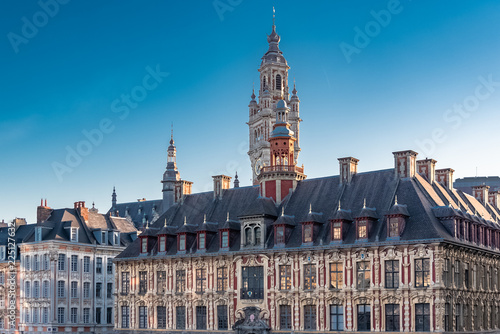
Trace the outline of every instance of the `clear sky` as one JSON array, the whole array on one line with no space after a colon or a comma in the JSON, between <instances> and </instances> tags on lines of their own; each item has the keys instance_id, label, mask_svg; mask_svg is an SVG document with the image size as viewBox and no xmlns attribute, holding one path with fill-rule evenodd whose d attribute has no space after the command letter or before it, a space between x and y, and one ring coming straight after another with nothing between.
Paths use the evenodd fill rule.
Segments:
<instances>
[{"instance_id":1,"label":"clear sky","mask_svg":"<svg viewBox=\"0 0 500 334\"><path fill-rule=\"evenodd\" d=\"M0 1L0 86L0 220L23 216L34 223L40 198L46 198L52 208L72 207L75 201L95 202L101 212L110 209L112 187L116 186L119 202L161 198L161 179L166 163L166 153L172 121L178 151L177 160L182 178L194 182L193 192L212 189L212 176L221 173L233 176L237 169L242 185L250 185L251 171L248 156L248 106L253 82L257 82L260 59L267 49L266 35L272 31L272 5L276 7L277 32L282 36L280 46L290 66L290 78L295 78L301 103L301 152L299 160L309 178L338 174L337 158L347 156L359 158L359 172L393 167L393 151L411 149L419 152L419 158L432 157L438 161L438 168L454 167L456 177L479 175L500 175L500 3L496 0L458 1L454 0L328 1L211 0L207 1L95 1L60 0L21 1ZM139 100L126 102L131 93ZM82 152L79 158L67 152Z\"/></svg>"}]
</instances>

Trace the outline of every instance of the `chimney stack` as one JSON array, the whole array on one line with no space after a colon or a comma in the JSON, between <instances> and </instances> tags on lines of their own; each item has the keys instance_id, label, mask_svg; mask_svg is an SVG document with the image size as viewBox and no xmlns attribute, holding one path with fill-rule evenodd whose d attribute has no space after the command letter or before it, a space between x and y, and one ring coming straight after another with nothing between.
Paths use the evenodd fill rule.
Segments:
<instances>
[{"instance_id":1,"label":"chimney stack","mask_svg":"<svg viewBox=\"0 0 500 334\"><path fill-rule=\"evenodd\" d=\"M74 209L79 213L81 218L86 222L88 222L89 215L89 211L88 208L85 207L85 201L79 201L74 203Z\"/></svg>"},{"instance_id":2,"label":"chimney stack","mask_svg":"<svg viewBox=\"0 0 500 334\"><path fill-rule=\"evenodd\" d=\"M45 198L45 206L42 198L40 206L37 207L37 223L40 223L48 219L49 218L52 211L52 209L51 208L47 206L47 201Z\"/></svg>"},{"instance_id":3,"label":"chimney stack","mask_svg":"<svg viewBox=\"0 0 500 334\"><path fill-rule=\"evenodd\" d=\"M396 177L403 178L410 178L415 176L416 170L416 158L418 153L414 151L410 150L394 152L393 153L395 161L395 173Z\"/></svg>"},{"instance_id":4,"label":"chimney stack","mask_svg":"<svg viewBox=\"0 0 500 334\"><path fill-rule=\"evenodd\" d=\"M435 168L437 161L433 159L426 159L422 160L418 160L417 163L417 167L418 173L426 177L429 183L433 184L435 180Z\"/></svg>"},{"instance_id":5,"label":"chimney stack","mask_svg":"<svg viewBox=\"0 0 500 334\"><path fill-rule=\"evenodd\" d=\"M494 191L490 191L488 195L488 200L489 204L498 209L500 209L500 191L498 190Z\"/></svg>"},{"instance_id":6,"label":"chimney stack","mask_svg":"<svg viewBox=\"0 0 500 334\"><path fill-rule=\"evenodd\" d=\"M346 157L342 158L338 158L339 164L339 170L340 180L341 184L349 184L351 181L354 175L357 174L357 167L359 160L355 158L351 157Z\"/></svg>"},{"instance_id":7,"label":"chimney stack","mask_svg":"<svg viewBox=\"0 0 500 334\"><path fill-rule=\"evenodd\" d=\"M436 180L442 184L444 186L450 190L454 189L453 188L453 176L454 170L450 168L445 168L447 169L442 169L436 170Z\"/></svg>"},{"instance_id":8,"label":"chimney stack","mask_svg":"<svg viewBox=\"0 0 500 334\"><path fill-rule=\"evenodd\" d=\"M231 177L224 175L216 175L218 176L213 176L214 190L214 199L222 199L223 191L230 188L230 185Z\"/></svg>"},{"instance_id":9,"label":"chimney stack","mask_svg":"<svg viewBox=\"0 0 500 334\"><path fill-rule=\"evenodd\" d=\"M473 192L473 196L479 201L484 204L488 203L489 199L489 186L482 184L484 185L473 186L472 188Z\"/></svg>"},{"instance_id":10,"label":"chimney stack","mask_svg":"<svg viewBox=\"0 0 500 334\"><path fill-rule=\"evenodd\" d=\"M193 182L182 180L178 180L180 181L175 181L174 186L174 203L179 203L183 201L184 197L184 196L189 195L191 194Z\"/></svg>"}]
</instances>

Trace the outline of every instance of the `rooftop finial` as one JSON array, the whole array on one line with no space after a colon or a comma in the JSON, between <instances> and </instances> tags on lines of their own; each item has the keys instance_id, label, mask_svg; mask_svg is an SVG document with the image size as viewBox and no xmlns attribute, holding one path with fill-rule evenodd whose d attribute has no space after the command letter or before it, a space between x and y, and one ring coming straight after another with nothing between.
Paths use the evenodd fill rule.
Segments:
<instances>
[{"instance_id":1,"label":"rooftop finial","mask_svg":"<svg viewBox=\"0 0 500 334\"><path fill-rule=\"evenodd\" d=\"M275 26L275 9L273 5L273 26Z\"/></svg>"},{"instance_id":2,"label":"rooftop finial","mask_svg":"<svg viewBox=\"0 0 500 334\"><path fill-rule=\"evenodd\" d=\"M171 122L171 139L173 139L173 122Z\"/></svg>"},{"instance_id":3,"label":"rooftop finial","mask_svg":"<svg viewBox=\"0 0 500 334\"><path fill-rule=\"evenodd\" d=\"M310 215L312 212L312 203L310 203L309 212Z\"/></svg>"},{"instance_id":4,"label":"rooftop finial","mask_svg":"<svg viewBox=\"0 0 500 334\"><path fill-rule=\"evenodd\" d=\"M338 211L342 210L341 209L341 203L339 199L338 206Z\"/></svg>"},{"instance_id":5,"label":"rooftop finial","mask_svg":"<svg viewBox=\"0 0 500 334\"><path fill-rule=\"evenodd\" d=\"M395 195L395 203L393 204L398 205L397 195Z\"/></svg>"},{"instance_id":6,"label":"rooftop finial","mask_svg":"<svg viewBox=\"0 0 500 334\"><path fill-rule=\"evenodd\" d=\"M167 220L165 217L165 220L164 227L167 227Z\"/></svg>"},{"instance_id":7,"label":"rooftop finial","mask_svg":"<svg viewBox=\"0 0 500 334\"><path fill-rule=\"evenodd\" d=\"M366 198L364 198L363 209L367 208L366 207Z\"/></svg>"},{"instance_id":8,"label":"rooftop finial","mask_svg":"<svg viewBox=\"0 0 500 334\"><path fill-rule=\"evenodd\" d=\"M184 225L187 225L187 219L185 215L184 218Z\"/></svg>"},{"instance_id":9,"label":"rooftop finial","mask_svg":"<svg viewBox=\"0 0 500 334\"><path fill-rule=\"evenodd\" d=\"M206 214L204 214L204 219L203 223L206 224Z\"/></svg>"},{"instance_id":10,"label":"rooftop finial","mask_svg":"<svg viewBox=\"0 0 500 334\"><path fill-rule=\"evenodd\" d=\"M284 207L282 207L282 211L281 216L284 216Z\"/></svg>"},{"instance_id":11,"label":"rooftop finial","mask_svg":"<svg viewBox=\"0 0 500 334\"><path fill-rule=\"evenodd\" d=\"M149 229L149 220L147 220L146 227L146 229Z\"/></svg>"},{"instance_id":12,"label":"rooftop finial","mask_svg":"<svg viewBox=\"0 0 500 334\"><path fill-rule=\"evenodd\" d=\"M227 211L227 221L229 221L229 211Z\"/></svg>"}]
</instances>

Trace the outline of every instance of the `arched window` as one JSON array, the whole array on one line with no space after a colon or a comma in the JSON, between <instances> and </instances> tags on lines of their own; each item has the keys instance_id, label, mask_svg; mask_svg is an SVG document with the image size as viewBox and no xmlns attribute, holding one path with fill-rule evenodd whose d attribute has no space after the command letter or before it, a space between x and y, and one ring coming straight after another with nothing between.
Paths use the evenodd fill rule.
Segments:
<instances>
[{"instance_id":1,"label":"arched window","mask_svg":"<svg viewBox=\"0 0 500 334\"><path fill-rule=\"evenodd\" d=\"M254 231L255 233L255 244L258 245L261 243L261 228L259 227L255 227Z\"/></svg>"},{"instance_id":2,"label":"arched window","mask_svg":"<svg viewBox=\"0 0 500 334\"><path fill-rule=\"evenodd\" d=\"M246 242L245 243L247 246L252 245L252 229L249 227L245 229Z\"/></svg>"},{"instance_id":3,"label":"arched window","mask_svg":"<svg viewBox=\"0 0 500 334\"><path fill-rule=\"evenodd\" d=\"M266 83L267 81L266 76L263 76L262 83L262 85L263 91L266 87Z\"/></svg>"},{"instance_id":4,"label":"arched window","mask_svg":"<svg viewBox=\"0 0 500 334\"><path fill-rule=\"evenodd\" d=\"M281 90L282 88L282 81L281 76L282 75L278 74L276 76L276 90Z\"/></svg>"}]
</instances>

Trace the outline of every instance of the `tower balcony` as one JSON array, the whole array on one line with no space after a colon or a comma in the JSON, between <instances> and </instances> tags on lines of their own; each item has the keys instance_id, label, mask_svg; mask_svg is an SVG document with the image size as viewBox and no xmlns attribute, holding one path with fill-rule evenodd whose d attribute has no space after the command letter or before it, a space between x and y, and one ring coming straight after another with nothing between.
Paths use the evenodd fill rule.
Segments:
<instances>
[{"instance_id":1,"label":"tower balcony","mask_svg":"<svg viewBox=\"0 0 500 334\"><path fill-rule=\"evenodd\" d=\"M298 167L294 165L278 165L276 166L266 166L262 167L261 172L261 173L270 172L294 172L303 174L304 172L304 168L302 167Z\"/></svg>"}]
</instances>

